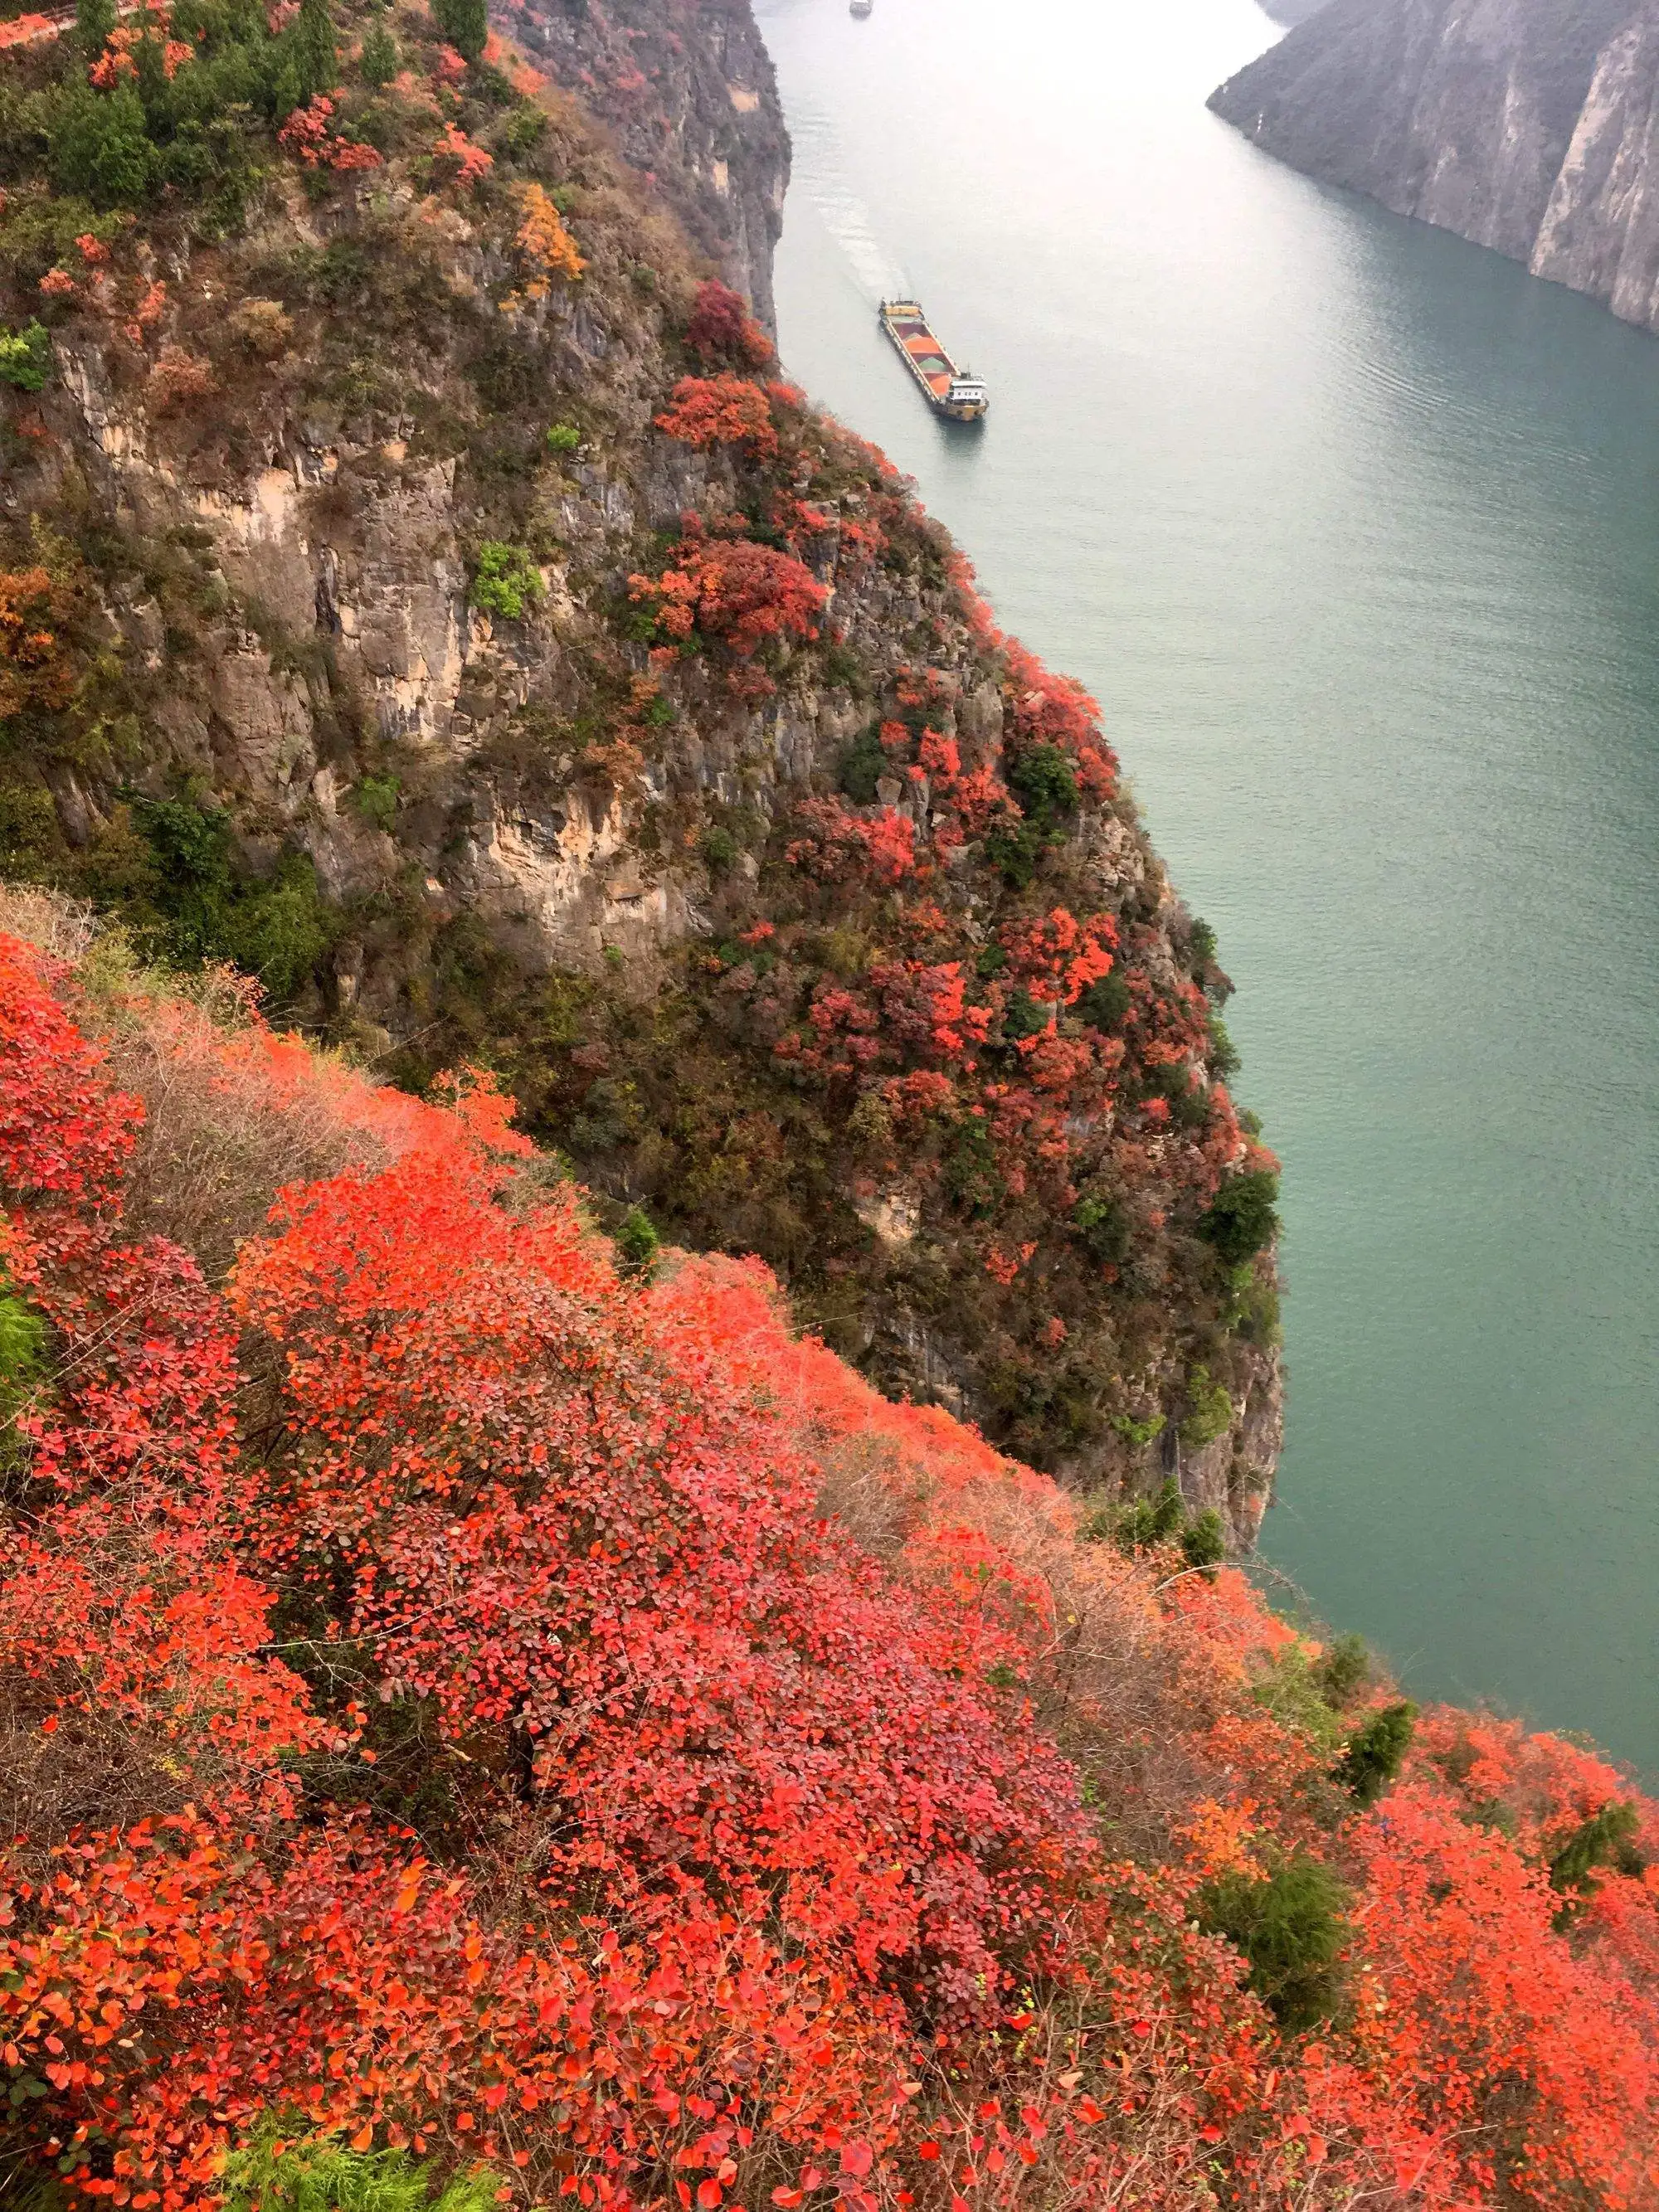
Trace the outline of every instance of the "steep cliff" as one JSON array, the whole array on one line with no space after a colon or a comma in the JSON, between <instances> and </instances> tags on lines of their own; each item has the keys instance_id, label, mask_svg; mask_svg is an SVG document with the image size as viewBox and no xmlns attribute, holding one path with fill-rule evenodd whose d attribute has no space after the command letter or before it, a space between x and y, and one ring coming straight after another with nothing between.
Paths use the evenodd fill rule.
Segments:
<instances>
[{"instance_id":1,"label":"steep cliff","mask_svg":"<svg viewBox=\"0 0 1659 2212\"><path fill-rule=\"evenodd\" d=\"M775 334L771 270L788 177L788 148L771 63L745 0L520 0L507 16L522 44L605 125L635 174L661 188L693 241L749 299L759 319Z\"/></svg>"},{"instance_id":2,"label":"steep cliff","mask_svg":"<svg viewBox=\"0 0 1659 2212\"><path fill-rule=\"evenodd\" d=\"M465 1060L499 1068L538 1139L568 1156L612 1226L644 1210L681 1243L763 1254L783 1272L801 1316L889 1385L947 1403L1085 1488L1153 1490L1169 1475L1247 1541L1267 1500L1279 1432L1272 1161L1233 1108L1214 941L1176 900L1123 791L1091 702L997 632L958 556L878 453L809 410L714 266L763 285L787 153L771 81L745 11L643 0L523 21L556 85L500 38L468 60L417 2L369 12L176 0L94 49L44 39L0 59L0 830L8 873L50 880L118 913L152 952L250 967L289 1018L417 1087Z\"/></svg>"},{"instance_id":3,"label":"steep cliff","mask_svg":"<svg viewBox=\"0 0 1659 2212\"><path fill-rule=\"evenodd\" d=\"M1659 198L1655 117L1659 109L1659 10L1620 0L1334 0L1212 94L1211 106L1266 149L1320 179L1365 192L1395 210L1433 223L1523 262L1534 273L1591 295L1623 319L1659 330Z\"/></svg>"}]
</instances>

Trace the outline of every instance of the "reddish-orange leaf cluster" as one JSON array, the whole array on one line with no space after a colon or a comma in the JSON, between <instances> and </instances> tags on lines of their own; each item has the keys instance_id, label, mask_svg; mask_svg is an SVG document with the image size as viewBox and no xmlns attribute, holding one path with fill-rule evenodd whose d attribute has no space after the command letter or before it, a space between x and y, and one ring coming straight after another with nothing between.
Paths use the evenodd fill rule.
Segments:
<instances>
[{"instance_id":1,"label":"reddish-orange leaf cluster","mask_svg":"<svg viewBox=\"0 0 1659 2212\"><path fill-rule=\"evenodd\" d=\"M1252 1693L1298 1645L1233 1571L1204 1581L1086 1540L1076 1504L935 1407L894 1406L788 1321L757 1262L676 1259L653 1288L622 1280L568 1190L525 1179L506 1100L475 1079L430 1105L379 1090L242 1015L225 1030L193 1008L143 1011L152 1050L221 1084L227 1117L289 1111L359 1140L341 1172L284 1189L219 1296L180 1248L125 1227L122 1186L143 1115L68 1012L70 977L0 937L0 1263L43 1348L9 1435L0 1551L0 1741L27 1818L0 1851L0 2063L15 2087L6 2154L56 2172L71 2199L180 2212L216 2203L224 2150L280 2113L356 2145L493 2164L525 2204L565 2192L586 2207L893 2206L988 2212L1135 2204L1283 2212L1523 2204L1547 2212L1644 2212L1659 2192L1659 1812L1601 1760L1515 1726L1430 1714L1401 1784L1367 1813L1334 1790L1321 1742ZM1346 2008L1312 2040L1280 2039L1225 1942L1198 1931L1205 1883L1297 1852L1324 1857L1351 1887ZM924 1053L959 1021L952 963L872 975L825 1024L852 1040L907 1024ZM420 1717L419 1804L395 1812L376 1795L381 1714ZM1089 937L1051 917L1014 955L1061 985ZM882 1078L895 1114L936 1111L942 1073Z\"/></svg>"}]
</instances>

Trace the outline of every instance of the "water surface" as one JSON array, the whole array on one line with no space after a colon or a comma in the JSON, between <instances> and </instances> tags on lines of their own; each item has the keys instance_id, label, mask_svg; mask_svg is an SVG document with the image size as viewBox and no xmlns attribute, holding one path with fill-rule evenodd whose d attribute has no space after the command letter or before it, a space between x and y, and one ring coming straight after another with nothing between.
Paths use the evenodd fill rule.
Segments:
<instances>
[{"instance_id":1,"label":"water surface","mask_svg":"<svg viewBox=\"0 0 1659 2212\"><path fill-rule=\"evenodd\" d=\"M1240 987L1228 1019L1246 1061L1238 1085L1284 1158L1290 1436L1263 1549L1330 1620L1368 1632L1422 1694L1482 1699L1598 1737L1659 1773L1659 1505L1653 1397L1659 1281L1659 343L1491 254L1309 183L1265 158L1203 110L1207 91L1278 34L1251 0L881 0L862 24L837 0L758 0L796 148L777 281L785 361L813 395L888 450L972 556L1003 623L1095 690L1158 844ZM874 326L881 294L910 289L994 395L982 434L935 422Z\"/></svg>"}]
</instances>

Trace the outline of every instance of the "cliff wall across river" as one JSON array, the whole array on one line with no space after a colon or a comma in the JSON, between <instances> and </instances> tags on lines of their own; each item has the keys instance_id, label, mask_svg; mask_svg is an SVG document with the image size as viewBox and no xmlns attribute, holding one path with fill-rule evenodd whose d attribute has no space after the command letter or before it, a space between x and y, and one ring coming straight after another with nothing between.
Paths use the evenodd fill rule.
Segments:
<instances>
[{"instance_id":1,"label":"cliff wall across river","mask_svg":"<svg viewBox=\"0 0 1659 2212\"><path fill-rule=\"evenodd\" d=\"M1215 91L1209 105L1262 148L1316 178L1366 193L1393 210L1437 225L1522 262L1534 274L1590 295L1626 321L1659 330L1659 8L1629 9L1626 0L1332 0Z\"/></svg>"}]
</instances>

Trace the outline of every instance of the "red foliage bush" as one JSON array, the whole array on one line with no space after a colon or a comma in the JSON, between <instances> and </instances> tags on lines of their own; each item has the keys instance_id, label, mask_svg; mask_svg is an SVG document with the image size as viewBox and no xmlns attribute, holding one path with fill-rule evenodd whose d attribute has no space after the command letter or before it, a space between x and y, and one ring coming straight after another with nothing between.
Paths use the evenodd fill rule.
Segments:
<instances>
[{"instance_id":1,"label":"red foliage bush","mask_svg":"<svg viewBox=\"0 0 1659 2212\"><path fill-rule=\"evenodd\" d=\"M717 280L708 280L699 287L685 334L687 347L709 365L720 365L738 370L757 370L764 368L775 358L771 341L751 317L742 297Z\"/></svg>"},{"instance_id":2,"label":"red foliage bush","mask_svg":"<svg viewBox=\"0 0 1659 2212\"><path fill-rule=\"evenodd\" d=\"M758 386L727 373L711 379L686 377L675 385L670 406L655 418L657 427L678 441L701 451L714 444L744 445L753 459L770 459L778 452L778 440L766 393Z\"/></svg>"},{"instance_id":3,"label":"red foliage bush","mask_svg":"<svg viewBox=\"0 0 1659 2212\"><path fill-rule=\"evenodd\" d=\"M1521 2203L1547 2212L1643 2212L1659 2190L1659 1874L1642 1865L1659 1813L1589 1753L1470 1716L1429 1715L1405 1783L1364 1814L1333 1790L1327 1745L1252 1693L1298 1645L1233 1571L1206 1582L1083 1540L1078 1504L937 1409L890 1405L820 1345L796 1338L757 1263L680 1260L648 1291L623 1284L566 1190L520 1189L504 1100L475 1082L444 1107L398 1103L341 1069L313 1079L374 1146L343 1171L286 1190L220 1299L176 1247L131 1237L121 1203L140 1111L64 1010L62 972L0 937L0 1175L6 1292L44 1331L45 1356L11 1425L0 1539L0 1766L27 1820L0 1850L0 2060L15 2086L5 2169L55 2168L70 2197L179 2212L216 2203L225 2149L280 2112L353 2143L495 2161L516 2200L623 2207L824 2204L975 2212L1127 2204L1280 2212ZM1348 2010L1310 2042L1279 2038L1225 1942L1199 1932L1205 1882L1300 1850L1327 1859L1351 1886ZM495 1842L472 1859L374 1808L379 1700L430 1717L428 1778L478 1794ZM957 981L948 963L872 975L869 990L930 1033ZM296 1048L249 1024L225 1037L227 1071L270 1060L273 1094L308 1095ZM865 1036L874 1001L849 988L830 1027ZM1626 1853L1567 1849L1598 1817ZM910 1111L936 1111L939 1076L920 1074Z\"/></svg>"},{"instance_id":4,"label":"red foliage bush","mask_svg":"<svg viewBox=\"0 0 1659 2212\"><path fill-rule=\"evenodd\" d=\"M801 562L788 555L744 538L710 538L698 526L690 528L674 551L672 566L655 580L635 574L629 578L631 599L655 607L659 628L667 638L683 641L696 631L726 646L740 659L746 659L772 639L814 640L827 598L826 589Z\"/></svg>"},{"instance_id":5,"label":"red foliage bush","mask_svg":"<svg viewBox=\"0 0 1659 2212\"><path fill-rule=\"evenodd\" d=\"M308 168L325 167L339 173L380 167L382 157L373 146L338 137L333 122L336 101L326 94L317 94L305 107L292 110L277 134L278 143Z\"/></svg>"}]
</instances>

